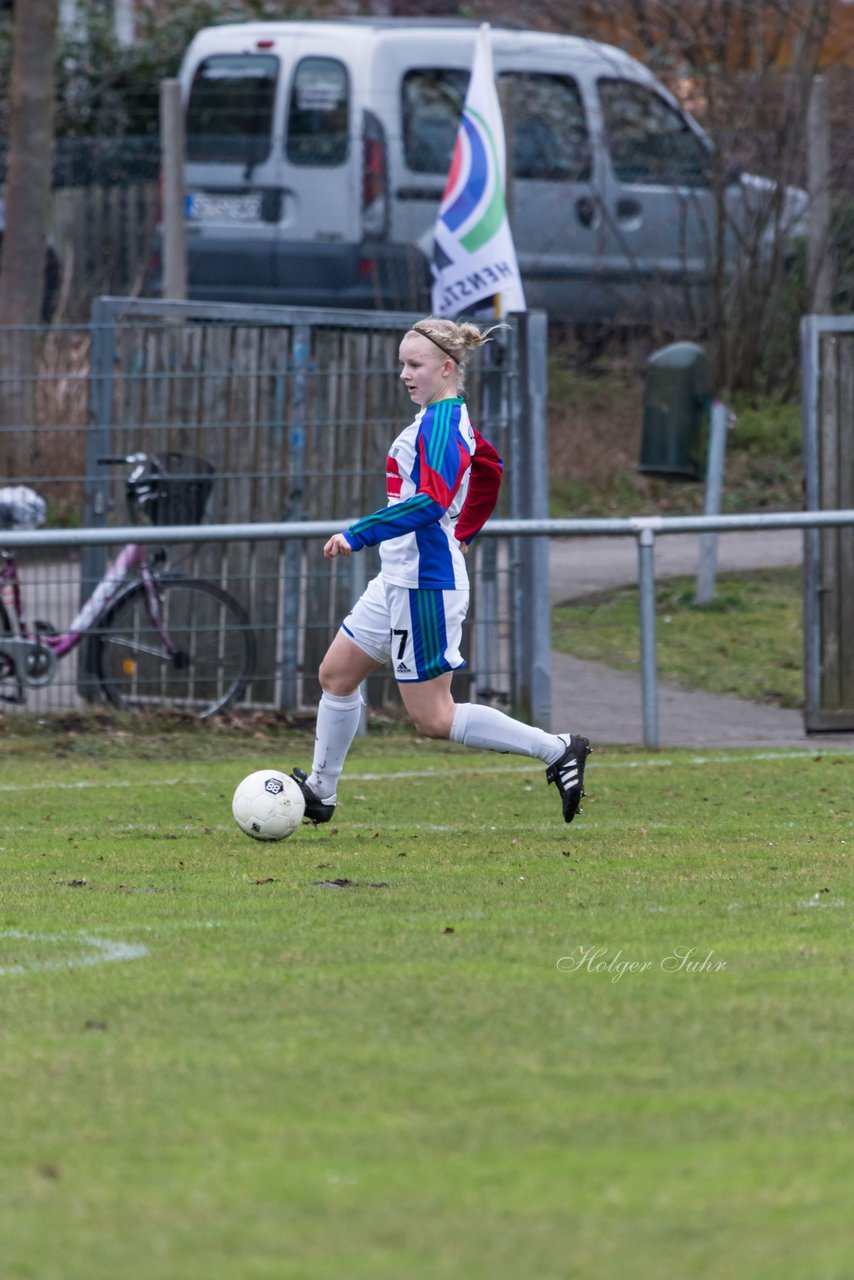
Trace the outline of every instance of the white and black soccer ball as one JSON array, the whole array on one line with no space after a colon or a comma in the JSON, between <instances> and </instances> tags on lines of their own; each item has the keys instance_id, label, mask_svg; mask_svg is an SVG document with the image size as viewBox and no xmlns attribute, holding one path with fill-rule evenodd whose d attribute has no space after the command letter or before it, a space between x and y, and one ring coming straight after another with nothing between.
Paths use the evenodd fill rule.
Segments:
<instances>
[{"instance_id":1,"label":"white and black soccer ball","mask_svg":"<svg viewBox=\"0 0 854 1280\"><path fill-rule=\"evenodd\" d=\"M301 824L305 809L304 796L294 779L275 769L264 769L252 773L242 780L235 791L232 803L233 816L241 830L247 835L258 840L275 841L291 835Z\"/></svg>"}]
</instances>

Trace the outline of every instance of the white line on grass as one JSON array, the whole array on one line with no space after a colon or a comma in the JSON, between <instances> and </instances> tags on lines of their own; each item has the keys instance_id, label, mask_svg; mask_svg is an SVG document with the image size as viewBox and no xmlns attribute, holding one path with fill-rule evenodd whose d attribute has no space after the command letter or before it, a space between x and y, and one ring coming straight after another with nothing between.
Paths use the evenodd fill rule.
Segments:
<instances>
[{"instance_id":1,"label":"white line on grass","mask_svg":"<svg viewBox=\"0 0 854 1280\"><path fill-rule=\"evenodd\" d=\"M80 790L97 788L104 789L125 789L133 787L162 787L182 785L199 785L209 780L201 778L197 779L173 778L150 780L117 780L113 781L93 780L80 780L73 782L53 782L45 780L37 783L23 784L0 784L0 792L20 792L52 789L57 790Z\"/></svg>"},{"instance_id":2,"label":"white line on grass","mask_svg":"<svg viewBox=\"0 0 854 1280\"><path fill-rule=\"evenodd\" d=\"M845 755L850 753L818 750L802 750L785 752L756 752L745 755L726 754L688 757L683 759L661 757L634 759L594 760L587 766L593 770L659 768L688 764L696 766L734 764L782 760L796 760ZM486 765L467 767L458 758L446 768L433 767L421 769L384 772L347 772L344 776L343 782L391 782L405 780L439 778L462 773L470 775L538 774L545 768L544 763L495 766ZM72 782L42 780L36 783L16 784L0 784L0 792L16 793L28 791L144 788L197 785L214 785L209 778L173 777L164 779L80 780Z\"/></svg>"},{"instance_id":3,"label":"white line on grass","mask_svg":"<svg viewBox=\"0 0 854 1280\"><path fill-rule=\"evenodd\" d=\"M0 938L22 943L67 944L89 949L73 955L37 961L26 961L20 964L0 966L0 977L55 970L88 967L103 963L122 962L143 958L149 954L148 948L140 944L123 943L82 933L73 938L60 935L40 933L29 933L16 930L1 930Z\"/></svg>"}]
</instances>

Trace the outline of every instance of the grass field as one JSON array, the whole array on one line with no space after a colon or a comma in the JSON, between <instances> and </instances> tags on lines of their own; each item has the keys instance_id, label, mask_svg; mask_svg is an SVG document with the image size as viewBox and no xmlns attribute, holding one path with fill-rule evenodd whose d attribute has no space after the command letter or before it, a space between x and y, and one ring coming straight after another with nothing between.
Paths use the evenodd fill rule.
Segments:
<instances>
[{"instance_id":1,"label":"grass field","mask_svg":"<svg viewBox=\"0 0 854 1280\"><path fill-rule=\"evenodd\" d=\"M584 816L566 828L541 769L530 761L425 744L399 732L357 742L340 793L340 819L271 847L252 843L231 824L233 785L254 767L308 762L310 738L294 731L78 732L40 726L19 737L8 724L1 740L3 826L0 838L0 1063L4 1096L0 1212L2 1280L463 1280L566 1280L849 1280L852 1128L851 933L854 754L598 752L591 760Z\"/></svg>"},{"instance_id":2,"label":"grass field","mask_svg":"<svg viewBox=\"0 0 854 1280\"><path fill-rule=\"evenodd\" d=\"M659 580L656 587L656 648L658 677L689 687L789 707L800 707L803 702L803 594L800 568L781 568L718 575L715 598L706 604L694 605L695 577ZM554 609L552 639L554 648L580 658L598 661L620 669L640 670L640 636L637 586L603 591Z\"/></svg>"}]
</instances>

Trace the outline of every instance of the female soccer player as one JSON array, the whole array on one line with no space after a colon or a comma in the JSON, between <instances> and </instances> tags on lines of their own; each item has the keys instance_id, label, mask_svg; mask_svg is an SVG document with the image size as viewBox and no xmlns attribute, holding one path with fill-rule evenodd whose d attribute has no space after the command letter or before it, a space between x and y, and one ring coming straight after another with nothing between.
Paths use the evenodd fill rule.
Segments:
<instances>
[{"instance_id":1,"label":"female soccer player","mask_svg":"<svg viewBox=\"0 0 854 1280\"><path fill-rule=\"evenodd\" d=\"M312 771L292 770L306 800L306 817L316 824L329 821L335 809L337 783L361 718L360 684L379 667L391 661L405 708L421 736L452 740L469 747L526 755L545 762L547 783L556 783L567 824L579 812L586 758L591 749L587 738L566 733L555 735L525 724L487 705L454 703L451 691L452 672L465 664L458 647L470 597L464 554L495 508L503 465L495 449L472 427L462 394L467 357L490 338L474 324L429 317L418 322L404 335L399 348L402 381L419 410L411 424L393 441L387 462L387 505L332 536L324 546L324 557L348 556L368 546L380 545L381 569L343 622L318 670L321 688Z\"/></svg>"}]
</instances>

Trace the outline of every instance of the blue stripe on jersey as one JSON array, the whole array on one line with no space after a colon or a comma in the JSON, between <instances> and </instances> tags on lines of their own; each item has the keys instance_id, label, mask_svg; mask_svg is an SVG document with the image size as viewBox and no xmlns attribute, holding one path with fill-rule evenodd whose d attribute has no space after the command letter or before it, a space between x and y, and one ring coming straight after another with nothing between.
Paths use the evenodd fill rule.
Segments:
<instances>
[{"instance_id":1,"label":"blue stripe on jersey","mask_svg":"<svg viewBox=\"0 0 854 1280\"><path fill-rule=\"evenodd\" d=\"M431 469L439 475L448 487L453 490L459 479L461 463L461 444L467 455L470 451L460 431L462 399L440 401L425 412L418 433L424 438L426 459Z\"/></svg>"},{"instance_id":2,"label":"blue stripe on jersey","mask_svg":"<svg viewBox=\"0 0 854 1280\"><path fill-rule=\"evenodd\" d=\"M426 582L431 584L442 583L451 588L455 585L453 560L447 536L440 524L433 524L414 532L419 555L418 570L419 585Z\"/></svg>"},{"instance_id":3,"label":"blue stripe on jersey","mask_svg":"<svg viewBox=\"0 0 854 1280\"><path fill-rule=\"evenodd\" d=\"M354 550L376 545L381 542L422 528L436 526L444 513L444 509L426 494L417 494L408 499L381 509L355 522L344 533Z\"/></svg>"},{"instance_id":4,"label":"blue stripe on jersey","mask_svg":"<svg viewBox=\"0 0 854 1280\"><path fill-rule=\"evenodd\" d=\"M412 589L409 594L413 634L414 658L419 679L431 679L452 669L446 660L447 636L442 590Z\"/></svg>"},{"instance_id":5,"label":"blue stripe on jersey","mask_svg":"<svg viewBox=\"0 0 854 1280\"><path fill-rule=\"evenodd\" d=\"M442 465L449 438L451 422L449 410L450 402L446 400L438 403L426 412L422 421L420 431L425 439L425 450L428 462L432 469L442 474Z\"/></svg>"}]
</instances>

